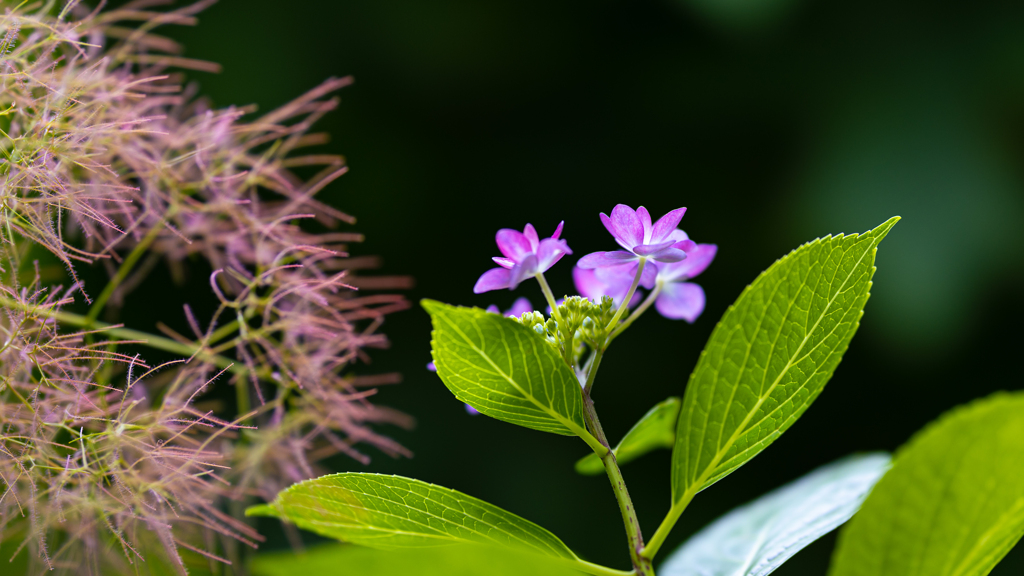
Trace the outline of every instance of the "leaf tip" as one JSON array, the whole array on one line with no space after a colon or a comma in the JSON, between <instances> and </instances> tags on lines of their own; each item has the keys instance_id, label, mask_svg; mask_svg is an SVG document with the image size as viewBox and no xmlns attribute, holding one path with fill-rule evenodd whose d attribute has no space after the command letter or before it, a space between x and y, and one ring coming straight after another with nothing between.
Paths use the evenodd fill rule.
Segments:
<instances>
[{"instance_id":1,"label":"leaf tip","mask_svg":"<svg viewBox=\"0 0 1024 576\"><path fill-rule=\"evenodd\" d=\"M245 517L277 517L279 512L270 504L264 504L248 507L245 511Z\"/></svg>"}]
</instances>

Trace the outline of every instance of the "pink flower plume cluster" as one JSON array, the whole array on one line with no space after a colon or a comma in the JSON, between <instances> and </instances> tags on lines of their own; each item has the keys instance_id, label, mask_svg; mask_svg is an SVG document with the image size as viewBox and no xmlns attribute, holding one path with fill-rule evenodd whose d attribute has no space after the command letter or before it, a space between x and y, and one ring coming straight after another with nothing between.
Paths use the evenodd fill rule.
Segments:
<instances>
[{"instance_id":1,"label":"pink flower plume cluster","mask_svg":"<svg viewBox=\"0 0 1024 576\"><path fill-rule=\"evenodd\" d=\"M184 575L191 560L239 563L238 542L254 546L262 538L245 521L225 512L227 500L269 499L289 484L320 474L317 462L339 453L366 463L366 446L397 457L408 451L376 430L380 424L410 426L409 417L369 402L377 385L396 382L396 374L353 376L352 365L368 361L367 350L388 345L380 329L386 315L408 306L404 297L377 291L407 288L406 278L359 275L377 260L349 255L348 246L362 236L337 228L355 220L315 199L317 194L347 170L341 157L304 151L326 140L309 129L338 103L330 94L348 83L348 79L332 79L284 107L250 120L251 109L214 110L182 84L181 68L212 69L213 65L180 57L180 46L153 31L160 24L193 24L205 1L170 12L152 11L153 1L136 0L109 11L94 11L77 2L12 4L0 17L0 470L0 540L41 570L90 575L136 573L135 563L164 564ZM156 266L168 266L176 279L197 259L212 268L207 297L217 307L212 316L199 317L182 301L190 333L141 334L117 312L127 298L145 298L143 281ZM109 282L85 285L82 271L96 265L108 271ZM154 347L181 360L155 366L145 360ZM235 401L228 405L209 392L226 387ZM70 312L73 303L89 308L83 315Z\"/></svg>"}]
</instances>

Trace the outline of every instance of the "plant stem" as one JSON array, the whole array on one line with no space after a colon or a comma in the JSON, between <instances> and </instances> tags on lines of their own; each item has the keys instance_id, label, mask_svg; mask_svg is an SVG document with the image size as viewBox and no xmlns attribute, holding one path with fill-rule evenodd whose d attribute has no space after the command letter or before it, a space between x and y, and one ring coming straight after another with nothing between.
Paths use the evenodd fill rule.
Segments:
<instances>
[{"instance_id":1,"label":"plant stem","mask_svg":"<svg viewBox=\"0 0 1024 576\"><path fill-rule=\"evenodd\" d=\"M641 257L639 262L638 269L630 288L621 303L616 313L605 329L610 330L615 326L625 310L628 309L628 304L632 298L638 286L641 279L646 262L646 257Z\"/></svg>"},{"instance_id":2,"label":"plant stem","mask_svg":"<svg viewBox=\"0 0 1024 576\"><path fill-rule=\"evenodd\" d=\"M88 311L86 318L90 322L95 321L112 295L126 278L140 258L144 255L162 230L162 225L158 224L152 228L125 258L115 274L109 281Z\"/></svg>"},{"instance_id":3,"label":"plant stem","mask_svg":"<svg viewBox=\"0 0 1024 576\"><path fill-rule=\"evenodd\" d=\"M655 302L663 287L663 282L659 281L656 285L654 289L635 311L619 326L615 328L606 341L605 348L615 338L624 331L640 316Z\"/></svg>"},{"instance_id":4,"label":"plant stem","mask_svg":"<svg viewBox=\"0 0 1024 576\"><path fill-rule=\"evenodd\" d=\"M550 288L543 274L538 272L535 277L540 285L543 293L548 303L552 310L552 315L556 321L561 321L558 313L556 301Z\"/></svg>"},{"instance_id":5,"label":"plant stem","mask_svg":"<svg viewBox=\"0 0 1024 576\"><path fill-rule=\"evenodd\" d=\"M696 494L697 489L692 489L687 491L679 501L672 505L670 510L647 545L641 552L641 556L649 560L653 559L683 512Z\"/></svg>"},{"instance_id":6,"label":"plant stem","mask_svg":"<svg viewBox=\"0 0 1024 576\"><path fill-rule=\"evenodd\" d=\"M4 297L0 297L0 306L18 309L46 318L53 319L63 324L81 328L89 328L99 330L112 337L127 340L136 340L140 343L151 348L188 357L196 356L215 365L220 368L227 369L234 374L243 375L247 374L248 370L244 365L236 363L228 358L208 352L201 346L181 343L171 339L127 328L117 327L101 322L92 320L85 316L70 313L53 311L34 306L27 306L21 303Z\"/></svg>"},{"instance_id":7,"label":"plant stem","mask_svg":"<svg viewBox=\"0 0 1024 576\"><path fill-rule=\"evenodd\" d=\"M654 576L654 571L650 559L642 557L640 552L645 548L636 513L614 454L610 447L589 394L584 393L584 415L598 441L607 449L605 453L600 455L620 509L627 535L630 556L636 576Z\"/></svg>"},{"instance_id":8,"label":"plant stem","mask_svg":"<svg viewBox=\"0 0 1024 576\"><path fill-rule=\"evenodd\" d=\"M598 368L603 357L604 351L602 350L594 350L593 354L593 358L590 364L584 387L584 394L589 397L590 392L593 386Z\"/></svg>"},{"instance_id":9,"label":"plant stem","mask_svg":"<svg viewBox=\"0 0 1024 576\"><path fill-rule=\"evenodd\" d=\"M556 322L563 341L562 352L563 359L570 368L573 368L574 345L574 340L575 334L569 332L567 322L563 321L559 314L554 296L542 273L537 273L535 276L539 283L547 301L552 310L552 316Z\"/></svg>"}]
</instances>

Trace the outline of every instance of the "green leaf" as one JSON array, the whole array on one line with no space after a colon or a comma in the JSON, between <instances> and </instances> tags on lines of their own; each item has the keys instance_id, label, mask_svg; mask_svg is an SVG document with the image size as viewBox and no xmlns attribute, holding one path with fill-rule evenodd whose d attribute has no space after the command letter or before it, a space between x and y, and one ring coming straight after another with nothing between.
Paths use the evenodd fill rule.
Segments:
<instances>
[{"instance_id":1,"label":"green leaf","mask_svg":"<svg viewBox=\"0 0 1024 576\"><path fill-rule=\"evenodd\" d=\"M271 504L251 507L245 513L251 516L270 516L286 520L301 528L341 541L382 549L414 548L473 543L521 548L547 555L575 560L576 556L566 545L544 528L491 504L450 489L409 478L365 473L341 473L301 482L280 493Z\"/></svg>"},{"instance_id":2,"label":"green leaf","mask_svg":"<svg viewBox=\"0 0 1024 576\"><path fill-rule=\"evenodd\" d=\"M1024 534L1024 392L1002 393L953 410L922 430L897 452L892 470L879 482L858 513L842 532L829 576L982 576L989 573Z\"/></svg>"},{"instance_id":3,"label":"green leaf","mask_svg":"<svg viewBox=\"0 0 1024 576\"><path fill-rule=\"evenodd\" d=\"M433 323L432 344L434 361L438 376L459 400L496 419L547 432L591 438L584 421L581 387L574 373L542 336L510 319L475 308L456 307L430 300L423 300L422 305L430 315Z\"/></svg>"},{"instance_id":4,"label":"green leaf","mask_svg":"<svg viewBox=\"0 0 1024 576\"><path fill-rule=\"evenodd\" d=\"M865 234L830 236L807 243L773 264L745 289L716 326L689 381L680 414L673 456L672 479L673 502L684 505L694 494L726 476L773 442L798 419L826 385L857 329L871 286L876 248L899 218L895 217Z\"/></svg>"},{"instance_id":5,"label":"green leaf","mask_svg":"<svg viewBox=\"0 0 1024 576\"><path fill-rule=\"evenodd\" d=\"M670 397L652 408L640 419L613 450L618 463L625 464L651 451L662 448L671 448L675 443L676 423L682 401L677 397ZM597 475L604 472L603 463L596 453L591 453L575 463L576 472L586 475Z\"/></svg>"},{"instance_id":6,"label":"green leaf","mask_svg":"<svg viewBox=\"0 0 1024 576\"><path fill-rule=\"evenodd\" d=\"M859 508L871 489L890 466L889 454L876 453L849 457L822 467L805 476L727 514L692 537L666 560L658 569L659 576L764 576L774 571L797 552L848 520Z\"/></svg>"},{"instance_id":7,"label":"green leaf","mask_svg":"<svg viewBox=\"0 0 1024 576\"><path fill-rule=\"evenodd\" d=\"M287 551L256 554L251 569L252 576L293 576L300 574L311 576L396 576L478 576L484 572L489 576L574 576L578 572L544 557L523 554L507 549L470 545L458 545L436 548L383 551L356 546L332 544L317 546L301 553Z\"/></svg>"}]
</instances>

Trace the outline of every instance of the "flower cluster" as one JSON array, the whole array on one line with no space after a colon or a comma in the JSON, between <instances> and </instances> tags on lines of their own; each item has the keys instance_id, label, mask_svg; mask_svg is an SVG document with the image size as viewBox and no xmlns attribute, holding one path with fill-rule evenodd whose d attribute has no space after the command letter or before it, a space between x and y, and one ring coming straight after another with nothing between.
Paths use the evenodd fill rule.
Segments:
<instances>
[{"instance_id":1,"label":"flower cluster","mask_svg":"<svg viewBox=\"0 0 1024 576\"><path fill-rule=\"evenodd\" d=\"M638 287L650 290L654 306L663 317L694 322L704 310L706 299L703 288L688 281L703 272L715 257L718 248L713 244L697 244L678 226L687 208L672 210L653 223L649 212L642 206L635 210L621 203L612 210L611 216L600 213L601 222L623 250L595 252L582 257L572 271L574 283L579 294L596 302L605 296L610 297L618 308L628 296L627 308L636 307L644 298ZM534 227L528 223L523 234L506 228L498 232L498 247L507 258L494 258L503 268L490 270L480 277L474 289L476 293L503 288L514 289L525 277L543 275L563 254L571 254L564 240L558 240L563 226L560 222L553 237L537 244ZM551 243L544 260L533 255L547 242L559 242L557 251Z\"/></svg>"},{"instance_id":2,"label":"flower cluster","mask_svg":"<svg viewBox=\"0 0 1024 576\"><path fill-rule=\"evenodd\" d=\"M182 84L177 68L211 69L216 66L179 57L180 47L152 30L161 24L190 23L207 1L164 13L139 9L146 1L99 13L71 1L61 10L48 3L22 3L0 14L0 303L3 307L4 346L0 356L0 533L19 536L34 562L69 573L108 574L150 555L151 544L182 574L183 550L218 558L234 549L217 534L253 545L259 536L224 511L224 499L270 498L287 485L319 474L317 462L339 452L366 463L365 446L396 456L408 451L376 430L376 424L411 425L408 416L370 403L376 385L396 382L394 373L354 377L351 366L368 360L367 350L388 345L380 329L386 315L408 306L404 297L375 291L408 287L406 278L360 275L377 264L374 258L349 256L348 246L362 236L336 228L355 219L316 200L317 193L347 171L342 158L303 150L326 139L308 130L338 103L329 95L350 81L334 78L278 110L246 121L253 108L214 110ZM212 317L198 318L183 301L190 333L153 336L98 322L118 320L120 306L158 265L167 265L175 279L187 276L186 262L205 261L213 271L207 298L217 307ZM83 284L79 271L95 264L110 272L105 288ZM151 347L184 359L158 368L145 364ZM208 391L233 385L234 405L208 399ZM90 307L84 316L68 312L72 302ZM145 23L134 31L123 24L142 19ZM311 179L298 178L295 168L311 171Z\"/></svg>"}]
</instances>

